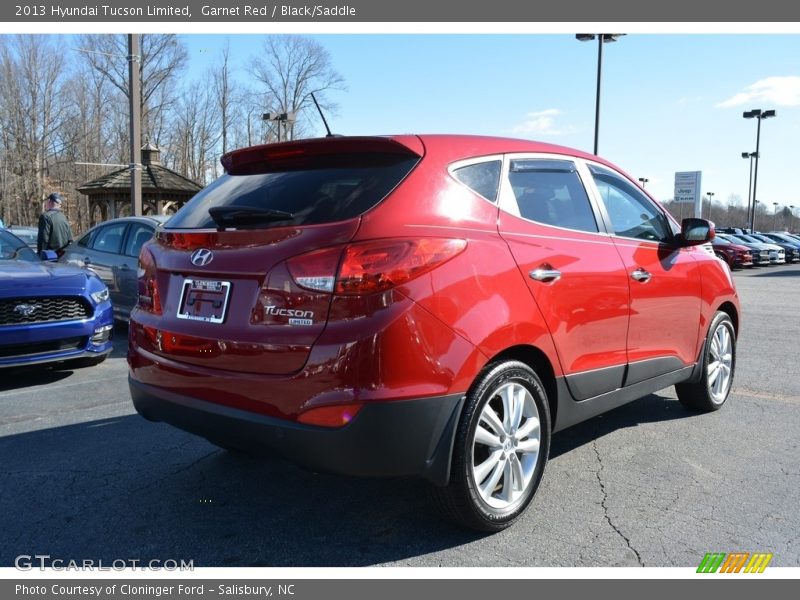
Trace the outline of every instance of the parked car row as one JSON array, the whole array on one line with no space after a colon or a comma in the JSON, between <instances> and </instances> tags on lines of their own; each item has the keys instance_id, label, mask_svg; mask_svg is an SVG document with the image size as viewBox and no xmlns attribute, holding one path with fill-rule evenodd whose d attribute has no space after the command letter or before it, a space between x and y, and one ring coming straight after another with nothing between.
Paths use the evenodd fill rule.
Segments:
<instances>
[{"instance_id":1,"label":"parked car row","mask_svg":"<svg viewBox=\"0 0 800 600\"><path fill-rule=\"evenodd\" d=\"M733 233L728 230L717 230L715 238L712 242L714 253L732 269L755 266L759 266L789 264L800 261L800 237L786 232L752 233L745 233L740 231Z\"/></svg>"}]
</instances>

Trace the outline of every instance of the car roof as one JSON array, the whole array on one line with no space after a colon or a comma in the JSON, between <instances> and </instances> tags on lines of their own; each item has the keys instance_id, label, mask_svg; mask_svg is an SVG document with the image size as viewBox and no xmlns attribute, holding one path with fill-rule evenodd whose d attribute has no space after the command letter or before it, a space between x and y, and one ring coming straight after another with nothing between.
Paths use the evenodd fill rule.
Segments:
<instances>
[{"instance_id":1,"label":"car roof","mask_svg":"<svg viewBox=\"0 0 800 600\"><path fill-rule=\"evenodd\" d=\"M363 136L336 136L320 138L308 138L237 149L222 156L222 162L228 172L237 172L243 164L259 158L284 157L299 152L314 154L328 154L333 152L402 151L421 156L432 151L439 157L449 162L486 155L509 153L541 153L560 154L592 160L619 170L615 165L601 158L577 149L533 140L492 136L445 134L404 134L398 135Z\"/></svg>"},{"instance_id":2,"label":"car roof","mask_svg":"<svg viewBox=\"0 0 800 600\"><path fill-rule=\"evenodd\" d=\"M144 215L140 216L130 216L120 217L99 222L92 227L92 229L99 226L103 226L116 223L139 222L142 222L154 225L159 225L164 223L172 216L158 215Z\"/></svg>"}]
</instances>

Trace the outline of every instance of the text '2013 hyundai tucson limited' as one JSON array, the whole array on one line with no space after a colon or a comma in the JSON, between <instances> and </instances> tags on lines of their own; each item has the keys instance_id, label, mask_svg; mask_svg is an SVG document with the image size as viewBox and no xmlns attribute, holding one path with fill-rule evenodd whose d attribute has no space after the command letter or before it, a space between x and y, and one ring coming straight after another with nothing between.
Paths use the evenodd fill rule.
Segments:
<instances>
[{"instance_id":1,"label":"text '2013 hyundai tucson limited'","mask_svg":"<svg viewBox=\"0 0 800 600\"><path fill-rule=\"evenodd\" d=\"M389 137L335 137L273 144L237 150L222 157L226 174L195 196L140 252L139 300L129 327L130 389L136 409L147 419L165 421L225 447L270 450L312 469L367 476L418 476L429 480L444 512L465 526L492 531L508 526L527 508L542 478L552 433L673 384L687 407L708 411L720 408L730 393L740 306L728 268L697 246L714 238L713 225L700 219L686 219L681 227L624 173L602 159L566 148L522 140L477 137L408 135Z\"/></svg>"}]
</instances>

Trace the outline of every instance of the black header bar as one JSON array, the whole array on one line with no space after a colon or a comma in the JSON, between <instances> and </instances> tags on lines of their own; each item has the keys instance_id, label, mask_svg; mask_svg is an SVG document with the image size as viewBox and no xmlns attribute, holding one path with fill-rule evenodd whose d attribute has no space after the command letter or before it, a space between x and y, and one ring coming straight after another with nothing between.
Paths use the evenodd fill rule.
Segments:
<instances>
[{"instance_id":1,"label":"black header bar","mask_svg":"<svg viewBox=\"0 0 800 600\"><path fill-rule=\"evenodd\" d=\"M453 0L434 2L430 0L310 0L306 2L293 0L133 0L63 0L52 2L12 0L9 4L0 4L0 23L62 23L85 22L147 23L151 22L230 23L240 22L309 23L429 22L434 23L570 23L602 22L607 23L659 22L670 23L784 23L800 22L800 3L781 0L761 0L757 4L687 0L671 0L667 2L644 2L640 0L573 0L569 2L553 2L549 0Z\"/></svg>"}]
</instances>

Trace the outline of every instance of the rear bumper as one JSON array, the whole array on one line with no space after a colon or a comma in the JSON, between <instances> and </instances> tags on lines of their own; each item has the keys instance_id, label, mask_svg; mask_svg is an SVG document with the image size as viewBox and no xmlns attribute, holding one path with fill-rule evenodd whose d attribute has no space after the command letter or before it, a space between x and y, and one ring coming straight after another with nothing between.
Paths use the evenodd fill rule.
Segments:
<instances>
[{"instance_id":1,"label":"rear bumper","mask_svg":"<svg viewBox=\"0 0 800 600\"><path fill-rule=\"evenodd\" d=\"M309 469L356 476L419 476L437 485L446 485L449 480L452 447L463 398L462 394L366 404L351 422L340 428L333 429L306 425L193 398L139 382L129 377L130 391L135 409L147 419L166 422L179 428L217 442L239 448L277 454Z\"/></svg>"}]
</instances>

